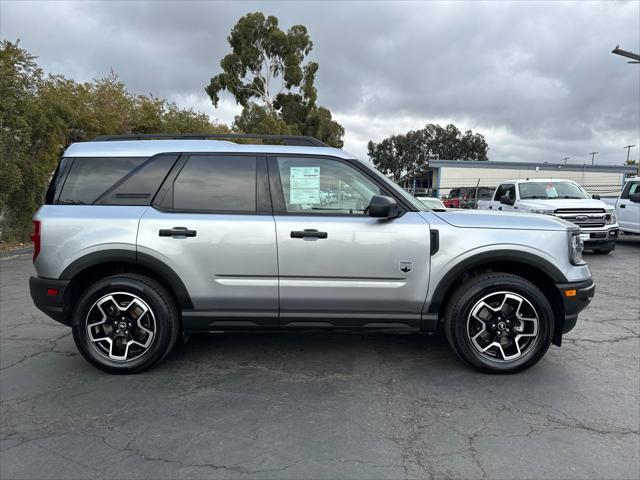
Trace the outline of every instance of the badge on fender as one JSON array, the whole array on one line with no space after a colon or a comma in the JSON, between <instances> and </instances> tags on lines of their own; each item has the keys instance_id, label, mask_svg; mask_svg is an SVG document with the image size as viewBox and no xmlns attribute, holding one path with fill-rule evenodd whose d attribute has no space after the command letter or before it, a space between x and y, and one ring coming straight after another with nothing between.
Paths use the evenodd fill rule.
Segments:
<instances>
[{"instance_id":1,"label":"badge on fender","mask_svg":"<svg viewBox=\"0 0 640 480\"><path fill-rule=\"evenodd\" d=\"M403 261L402 260L399 264L400 271L404 273L407 273L411 271L413 267L413 262Z\"/></svg>"}]
</instances>

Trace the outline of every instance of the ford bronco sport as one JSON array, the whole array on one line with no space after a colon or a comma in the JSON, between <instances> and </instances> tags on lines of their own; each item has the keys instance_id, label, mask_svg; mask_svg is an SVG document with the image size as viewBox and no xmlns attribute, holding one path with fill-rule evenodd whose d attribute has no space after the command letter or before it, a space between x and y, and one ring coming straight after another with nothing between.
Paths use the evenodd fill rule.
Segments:
<instances>
[{"instance_id":1,"label":"ford bronco sport","mask_svg":"<svg viewBox=\"0 0 640 480\"><path fill-rule=\"evenodd\" d=\"M138 372L163 359L182 335L251 329L288 331L313 330L411 332L432 332L442 327L456 355L478 370L497 373L516 372L534 364L575 325L578 315L595 293L590 271L581 256L583 246L578 226L551 216L473 211L431 211L369 165L309 137L249 136L262 144L232 142L243 135L137 136L99 138L90 142L72 144L65 152L52 180L44 204L34 216L34 263L37 275L30 279L31 295L37 307L52 318L71 327L78 350L91 364L111 372Z\"/></svg>"}]
</instances>

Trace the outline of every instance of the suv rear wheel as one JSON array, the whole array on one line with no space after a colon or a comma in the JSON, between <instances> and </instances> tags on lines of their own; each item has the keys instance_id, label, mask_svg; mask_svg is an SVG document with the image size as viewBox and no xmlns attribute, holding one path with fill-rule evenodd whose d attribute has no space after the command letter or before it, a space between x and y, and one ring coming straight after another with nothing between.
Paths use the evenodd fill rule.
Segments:
<instances>
[{"instance_id":1,"label":"suv rear wheel","mask_svg":"<svg viewBox=\"0 0 640 480\"><path fill-rule=\"evenodd\" d=\"M554 323L552 309L545 295L533 284L519 276L503 273L489 273L474 277L463 283L454 293L447 306L444 329L450 344L459 357L478 370L491 373L514 373L530 367L539 361L548 349L552 339Z\"/></svg>"},{"instance_id":2,"label":"suv rear wheel","mask_svg":"<svg viewBox=\"0 0 640 480\"><path fill-rule=\"evenodd\" d=\"M177 339L180 327L178 310L172 297L162 285L145 276L133 274L125 274L108 277L97 282L85 291L81 296L74 311L72 322L74 340L79 350L86 359L98 368L115 373L134 373L148 368L163 358L173 347Z\"/></svg>"}]
</instances>

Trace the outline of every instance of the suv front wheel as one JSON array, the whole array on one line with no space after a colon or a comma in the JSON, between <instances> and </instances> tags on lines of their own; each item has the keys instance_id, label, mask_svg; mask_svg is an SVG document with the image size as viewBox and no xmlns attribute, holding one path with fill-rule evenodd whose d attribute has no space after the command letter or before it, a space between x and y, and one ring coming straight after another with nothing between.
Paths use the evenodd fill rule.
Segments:
<instances>
[{"instance_id":1,"label":"suv front wheel","mask_svg":"<svg viewBox=\"0 0 640 480\"><path fill-rule=\"evenodd\" d=\"M86 290L79 299L73 314L72 325L74 340L79 350L88 361L99 368L114 373L132 373L144 370L162 359L173 347L177 339L180 326L178 310L172 297L162 285L147 277L135 274L124 274L108 277L97 282Z\"/></svg>"},{"instance_id":2,"label":"suv front wheel","mask_svg":"<svg viewBox=\"0 0 640 480\"><path fill-rule=\"evenodd\" d=\"M454 292L447 306L444 328L449 343L459 357L478 370L490 373L514 373L530 367L539 361L550 346L554 328L553 312L548 300L540 289L522 277L505 273L488 273L476 276L466 281Z\"/></svg>"}]
</instances>

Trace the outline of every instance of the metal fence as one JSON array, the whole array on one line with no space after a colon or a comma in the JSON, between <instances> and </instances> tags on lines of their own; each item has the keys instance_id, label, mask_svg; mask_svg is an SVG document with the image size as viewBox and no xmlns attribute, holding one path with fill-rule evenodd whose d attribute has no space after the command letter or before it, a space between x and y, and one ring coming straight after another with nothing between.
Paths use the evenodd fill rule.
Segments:
<instances>
[{"instance_id":1,"label":"metal fence","mask_svg":"<svg viewBox=\"0 0 640 480\"><path fill-rule=\"evenodd\" d=\"M491 200L498 185L489 185L483 184L480 178L474 182L467 181L462 184L458 183L449 183L441 184L436 188L432 187L426 188L408 188L405 190L414 195L422 195L441 199L447 208L461 208L472 209L477 208L477 200ZM619 184L595 183L585 183L580 185L592 196L599 196L603 198L616 198L620 195L623 185Z\"/></svg>"}]
</instances>

